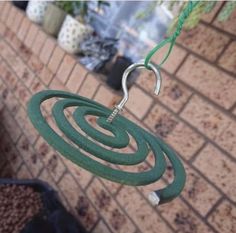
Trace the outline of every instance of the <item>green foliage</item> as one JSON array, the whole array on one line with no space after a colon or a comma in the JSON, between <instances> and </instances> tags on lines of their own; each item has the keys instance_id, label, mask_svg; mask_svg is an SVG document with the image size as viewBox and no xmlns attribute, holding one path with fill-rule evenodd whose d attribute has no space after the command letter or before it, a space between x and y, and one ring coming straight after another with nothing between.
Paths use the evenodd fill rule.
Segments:
<instances>
[{"instance_id":1,"label":"green foliage","mask_svg":"<svg viewBox=\"0 0 236 233\"><path fill-rule=\"evenodd\" d=\"M216 5L217 5L217 1L199 1L199 3L194 9L185 22L184 27L187 30L191 29L197 26L203 14L207 14L211 12L214 10ZM219 21L224 21L228 20L234 10L236 10L236 1L229 1L222 4L224 4L217 17L218 22ZM137 20L142 20L148 17L152 13L156 6L156 5L160 5L167 1L161 0L158 1L154 1L145 9L139 12L135 16ZM175 17L169 27L168 30L167 34L169 35L173 32L177 25L178 19L178 17ZM168 8L171 12L175 6L180 4L180 1L172 1L170 2L169 3ZM187 5L187 1L185 2L183 1L178 13L179 15Z\"/></svg>"},{"instance_id":2,"label":"green foliage","mask_svg":"<svg viewBox=\"0 0 236 233\"><path fill-rule=\"evenodd\" d=\"M205 10L205 8L208 3L209 2L202 1L200 2L199 3L186 20L184 27L185 29L189 30L197 26Z\"/></svg>"},{"instance_id":3,"label":"green foliage","mask_svg":"<svg viewBox=\"0 0 236 233\"><path fill-rule=\"evenodd\" d=\"M217 18L219 22L220 21L226 21L228 18L229 20L229 18L232 13L236 8L236 1L231 1L233 2L229 1L231 2L227 2L222 9L219 14Z\"/></svg>"},{"instance_id":4,"label":"green foliage","mask_svg":"<svg viewBox=\"0 0 236 233\"><path fill-rule=\"evenodd\" d=\"M73 7L74 2L72 1L55 1L55 5L56 5L67 13L73 15L74 13L74 5Z\"/></svg>"},{"instance_id":5,"label":"green foliage","mask_svg":"<svg viewBox=\"0 0 236 233\"><path fill-rule=\"evenodd\" d=\"M205 4L204 13L210 13L214 8L217 2L218 1L209 1L205 2Z\"/></svg>"},{"instance_id":6,"label":"green foliage","mask_svg":"<svg viewBox=\"0 0 236 233\"><path fill-rule=\"evenodd\" d=\"M89 1L82 1L78 0L76 1L55 1L55 3L56 5L67 13L73 16L78 16L79 20L81 21L85 21L85 19L88 14L88 7ZM99 8L103 5L110 6L110 3L106 1L98 0L97 3Z\"/></svg>"}]
</instances>

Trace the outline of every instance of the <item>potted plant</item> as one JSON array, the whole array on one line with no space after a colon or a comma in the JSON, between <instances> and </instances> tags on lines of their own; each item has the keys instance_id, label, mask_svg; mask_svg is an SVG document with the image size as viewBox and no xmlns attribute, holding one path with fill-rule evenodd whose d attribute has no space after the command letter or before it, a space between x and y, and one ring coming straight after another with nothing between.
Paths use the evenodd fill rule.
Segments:
<instances>
[{"instance_id":1,"label":"potted plant","mask_svg":"<svg viewBox=\"0 0 236 233\"><path fill-rule=\"evenodd\" d=\"M49 4L49 2L47 1L42 1L30 0L28 3L26 11L26 13L29 19L34 22L40 24L43 22L44 15Z\"/></svg>"},{"instance_id":2,"label":"potted plant","mask_svg":"<svg viewBox=\"0 0 236 233\"><path fill-rule=\"evenodd\" d=\"M63 22L67 14L71 14L73 13L72 2L64 3L66 2L56 1L50 4L49 4L45 13L43 21L43 28L45 32L53 36L57 37Z\"/></svg>"},{"instance_id":3,"label":"potted plant","mask_svg":"<svg viewBox=\"0 0 236 233\"><path fill-rule=\"evenodd\" d=\"M28 4L28 1L22 1L12 0L13 5L14 5L18 8L24 11L25 11Z\"/></svg>"},{"instance_id":4,"label":"potted plant","mask_svg":"<svg viewBox=\"0 0 236 233\"><path fill-rule=\"evenodd\" d=\"M60 1L59 3L60 7L66 11L68 13L63 23L58 36L58 44L65 50L70 53L74 54L79 52L80 50L80 43L86 38L90 35L92 34L93 30L91 26L87 24L86 20L88 9L88 2L86 1Z\"/></svg>"}]
</instances>

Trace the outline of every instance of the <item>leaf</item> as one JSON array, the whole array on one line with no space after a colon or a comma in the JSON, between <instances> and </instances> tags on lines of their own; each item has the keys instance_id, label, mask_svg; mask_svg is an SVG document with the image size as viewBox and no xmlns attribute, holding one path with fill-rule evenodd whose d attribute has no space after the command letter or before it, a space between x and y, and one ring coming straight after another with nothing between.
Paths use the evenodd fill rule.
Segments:
<instances>
[{"instance_id":1,"label":"leaf","mask_svg":"<svg viewBox=\"0 0 236 233\"><path fill-rule=\"evenodd\" d=\"M231 1L233 2L229 1L231 2L227 2L224 6L220 12L217 17L217 20L223 22L221 21L226 21L230 17L232 13L236 8L236 1Z\"/></svg>"}]
</instances>

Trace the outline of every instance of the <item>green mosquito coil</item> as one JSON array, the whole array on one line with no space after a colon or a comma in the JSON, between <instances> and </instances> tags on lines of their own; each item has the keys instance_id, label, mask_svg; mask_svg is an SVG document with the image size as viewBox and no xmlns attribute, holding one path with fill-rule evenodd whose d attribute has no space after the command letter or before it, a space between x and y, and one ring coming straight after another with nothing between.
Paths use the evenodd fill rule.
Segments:
<instances>
[{"instance_id":1,"label":"green mosquito coil","mask_svg":"<svg viewBox=\"0 0 236 233\"><path fill-rule=\"evenodd\" d=\"M129 73L137 67L144 67L144 61L132 65L124 72L122 84L125 95L119 104L115 107L114 111L96 102L81 96L62 91L52 90L41 91L33 96L28 103L28 115L34 126L38 131L51 146L72 162L96 175L115 182L132 186L147 185L160 179L166 170L166 156L169 160L173 167L175 177L172 183L160 190L152 192L149 197L153 204L159 204L167 202L178 196L184 187L186 177L184 168L174 151L160 139L151 134L124 117L118 114L128 99L128 93L126 85L126 81ZM155 164L150 170L138 173L124 171L109 167L98 161L93 159L82 152L82 150L87 152L93 156L113 164L131 166L144 162L151 150L155 159ZM52 108L52 114L57 126L63 133L66 138L66 140L51 128L44 117L41 111L41 105L43 102L56 97L57 101ZM130 140L130 136L134 139L137 145L137 150L133 153L120 153L107 148L107 147L119 149L124 148L129 145ZM84 133L83 134L75 129L65 115L65 110L74 106L73 119ZM93 127L87 120L85 116L93 116L97 118L97 124L104 129L110 131L111 135L106 134ZM153 71L157 78L155 93L158 94L161 86L161 77L159 71L155 65L149 62L149 66ZM94 140L98 142L94 144Z\"/></svg>"},{"instance_id":2,"label":"green mosquito coil","mask_svg":"<svg viewBox=\"0 0 236 233\"><path fill-rule=\"evenodd\" d=\"M189 16L193 9L198 3L198 1L189 1L188 5L181 14L179 18L179 23L175 33L170 37L164 40L148 53L145 60L133 64L126 69L122 78L122 85L124 96L118 105L112 110L96 102L81 96L63 91L53 90L48 90L42 91L34 95L30 100L28 104L28 115L34 126L49 144L62 155L76 164L81 167L100 177L119 183L134 186L147 185L158 181L163 175L166 170L166 160L168 159L173 167L174 177L173 181L164 188L151 192L148 199L155 205L169 202L180 194L184 187L186 179L184 167L176 154L165 142L119 114L129 97L126 84L127 78L132 71L137 68L146 68L150 70L155 74L156 80L155 94L159 94L161 84L160 65L164 63L168 57L175 43L177 37L180 33L185 20ZM130 166L137 165L145 161L151 151L154 156L154 160L155 164L149 170L141 172L130 172L110 167L105 165L96 158L112 164ZM46 120L42 113L41 106L43 102L54 98L57 100L52 108L52 115L57 126L63 134L63 137L52 128ZM169 49L162 62L157 66L150 62L151 57L162 47L169 43L170 45ZM112 149L122 149L129 145L131 136L136 143L137 147L136 151L132 153L123 153ZM80 129L80 131L76 129L66 117L65 110L72 107L74 109L72 114L73 120ZM109 135L92 126L87 120L86 116L92 116L96 117L96 124L101 128L111 133ZM86 153L91 155L89 157Z\"/></svg>"}]
</instances>

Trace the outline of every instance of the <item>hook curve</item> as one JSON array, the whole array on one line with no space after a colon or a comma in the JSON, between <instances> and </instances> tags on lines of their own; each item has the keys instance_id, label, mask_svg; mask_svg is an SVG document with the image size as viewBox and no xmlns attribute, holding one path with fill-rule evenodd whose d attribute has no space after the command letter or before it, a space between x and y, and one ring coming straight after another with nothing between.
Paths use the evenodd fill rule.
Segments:
<instances>
[{"instance_id":1,"label":"hook curve","mask_svg":"<svg viewBox=\"0 0 236 233\"><path fill-rule=\"evenodd\" d=\"M129 96L128 90L127 87L127 79L130 73L136 69L137 68L146 68L144 60L142 60L129 66L124 72L122 78L122 87L124 94L123 98L121 100L115 107L113 111L107 119L107 122L111 123L116 116L122 109L128 100ZM151 62L149 62L148 65L150 70L155 74L156 82L155 88L154 90L154 94L157 95L160 93L161 86L162 80L161 74L159 69L158 66Z\"/></svg>"}]
</instances>

